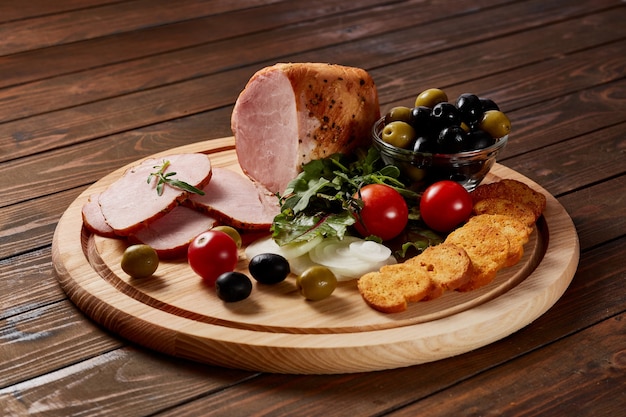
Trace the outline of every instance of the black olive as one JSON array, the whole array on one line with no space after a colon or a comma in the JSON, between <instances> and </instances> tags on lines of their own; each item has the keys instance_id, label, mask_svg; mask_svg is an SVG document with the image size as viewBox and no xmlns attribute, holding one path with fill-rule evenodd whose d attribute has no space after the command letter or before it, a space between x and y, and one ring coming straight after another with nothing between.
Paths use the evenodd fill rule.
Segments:
<instances>
[{"instance_id":1,"label":"black olive","mask_svg":"<svg viewBox=\"0 0 626 417\"><path fill-rule=\"evenodd\" d=\"M473 128L479 124L482 119L484 112L482 103L478 96L468 93L466 93L459 96L456 102L456 106L459 111L461 121L467 124L471 128Z\"/></svg>"},{"instance_id":2,"label":"black olive","mask_svg":"<svg viewBox=\"0 0 626 417\"><path fill-rule=\"evenodd\" d=\"M431 115L431 108L424 106L418 106L411 109L409 120L409 124L411 124L415 130L417 135L425 135L430 134L432 124L430 119Z\"/></svg>"},{"instance_id":3,"label":"black olive","mask_svg":"<svg viewBox=\"0 0 626 417\"><path fill-rule=\"evenodd\" d=\"M264 253L254 256L249 263L248 268L253 278L259 282L265 284L275 284L283 281L290 274L290 267L288 261L281 255L270 253Z\"/></svg>"},{"instance_id":4,"label":"black olive","mask_svg":"<svg viewBox=\"0 0 626 417\"><path fill-rule=\"evenodd\" d=\"M252 288L252 284L249 278L245 274L238 272L227 272L220 275L215 282L215 289L218 297L225 302L234 302L244 300L251 294Z\"/></svg>"},{"instance_id":5,"label":"black olive","mask_svg":"<svg viewBox=\"0 0 626 417\"><path fill-rule=\"evenodd\" d=\"M485 112L489 110L500 110L498 105L492 100L487 98L480 98L480 99L482 106L483 112Z\"/></svg>"},{"instance_id":6,"label":"black olive","mask_svg":"<svg viewBox=\"0 0 626 417\"><path fill-rule=\"evenodd\" d=\"M466 138L465 131L459 126L449 126L442 129L438 136L437 143L437 148L440 153L446 153L448 154L461 152L464 147Z\"/></svg>"},{"instance_id":7,"label":"black olive","mask_svg":"<svg viewBox=\"0 0 626 417\"><path fill-rule=\"evenodd\" d=\"M489 134L482 130L478 129L468 133L466 142L463 149L465 151L484 149L495 144L495 139Z\"/></svg>"},{"instance_id":8,"label":"black olive","mask_svg":"<svg viewBox=\"0 0 626 417\"><path fill-rule=\"evenodd\" d=\"M436 141L426 136L421 136L416 139L413 148L413 152L428 153L434 153L436 149Z\"/></svg>"},{"instance_id":9,"label":"black olive","mask_svg":"<svg viewBox=\"0 0 626 417\"><path fill-rule=\"evenodd\" d=\"M447 102L443 102L435 105L431 112L431 119L436 126L440 129L451 126L457 126L461 124L460 114L458 110L454 104Z\"/></svg>"}]
</instances>

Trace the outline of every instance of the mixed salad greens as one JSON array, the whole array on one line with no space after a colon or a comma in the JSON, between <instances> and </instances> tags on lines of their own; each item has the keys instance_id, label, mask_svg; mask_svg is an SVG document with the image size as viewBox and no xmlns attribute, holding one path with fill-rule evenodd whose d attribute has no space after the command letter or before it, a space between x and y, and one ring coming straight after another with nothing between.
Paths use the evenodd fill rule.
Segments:
<instances>
[{"instance_id":1,"label":"mixed salad greens","mask_svg":"<svg viewBox=\"0 0 626 417\"><path fill-rule=\"evenodd\" d=\"M402 178L399 168L383 162L377 149L373 147L359 149L349 155L335 154L326 158L314 160L304 165L301 173L290 182L284 194L280 196L281 213L275 217L272 228L272 237L279 246L308 242L315 239L333 237L341 240L347 235L354 234L352 227L359 218L359 210L364 206L358 195L359 189L368 184L383 184L392 187L403 196L409 209L409 222L403 233L386 244L393 247L397 258L405 258L411 250L420 251L441 241L441 236L426 227L420 219L419 210L419 194L408 187L409 182ZM368 236L369 240L382 241L377 236Z\"/></svg>"}]
</instances>

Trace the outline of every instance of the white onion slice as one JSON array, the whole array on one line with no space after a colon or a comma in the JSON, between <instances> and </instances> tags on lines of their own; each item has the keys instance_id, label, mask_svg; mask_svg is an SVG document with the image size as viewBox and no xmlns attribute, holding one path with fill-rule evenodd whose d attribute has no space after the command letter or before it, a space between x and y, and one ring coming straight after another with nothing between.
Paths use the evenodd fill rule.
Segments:
<instances>
[{"instance_id":1,"label":"white onion slice","mask_svg":"<svg viewBox=\"0 0 626 417\"><path fill-rule=\"evenodd\" d=\"M276 243L271 236L270 236L256 240L248 245L245 250L246 258L251 259L256 255L263 253L274 253L282 256L289 260L297 258L309 252L311 248L316 246L323 241L323 237L319 236L311 240L306 242L290 244L281 246Z\"/></svg>"},{"instance_id":2,"label":"white onion slice","mask_svg":"<svg viewBox=\"0 0 626 417\"><path fill-rule=\"evenodd\" d=\"M366 241L356 237L346 236L341 240L331 238L325 239L315 239L295 247L285 246L280 246L270 237L262 238L248 245L244 252L249 260L260 253L273 253L281 255L289 261L291 272L298 275L311 266L320 265L329 268L335 275L338 281L346 281L358 278L368 272L376 271L385 265L396 263L395 259L391 254L391 250L384 246L372 241ZM303 252L304 248L312 248L307 252Z\"/></svg>"},{"instance_id":3,"label":"white onion slice","mask_svg":"<svg viewBox=\"0 0 626 417\"><path fill-rule=\"evenodd\" d=\"M359 240L360 241L355 241L349 244L350 253L362 260L369 260L373 262L382 262L387 260L391 256L392 252L388 247L373 241Z\"/></svg>"},{"instance_id":4,"label":"white onion slice","mask_svg":"<svg viewBox=\"0 0 626 417\"><path fill-rule=\"evenodd\" d=\"M292 259L303 255L309 252L313 248L320 244L324 239L323 237L319 235L308 241L296 243L292 243L285 245L279 247L283 254L286 259Z\"/></svg>"},{"instance_id":5,"label":"white onion slice","mask_svg":"<svg viewBox=\"0 0 626 417\"><path fill-rule=\"evenodd\" d=\"M245 249L245 254L248 260L250 260L255 256L259 254L266 253L271 253L278 254L284 256L281 251L279 246L270 236L268 237L261 238L249 244Z\"/></svg>"},{"instance_id":6,"label":"white onion slice","mask_svg":"<svg viewBox=\"0 0 626 417\"><path fill-rule=\"evenodd\" d=\"M346 236L343 240L329 239L324 241L312 249L309 253L311 260L316 263L329 268L334 272L338 280L343 281L358 278L368 272L377 271L382 266L396 262L389 249L375 242L371 242L371 244L363 245L364 240L354 237ZM353 243L357 243L355 246L351 247ZM388 256L383 256L386 252Z\"/></svg>"},{"instance_id":7,"label":"white onion slice","mask_svg":"<svg viewBox=\"0 0 626 417\"><path fill-rule=\"evenodd\" d=\"M291 272L297 275L301 275L304 271L310 267L318 265L311 260L309 254L305 254L298 257L294 258L288 260L289 262Z\"/></svg>"}]
</instances>

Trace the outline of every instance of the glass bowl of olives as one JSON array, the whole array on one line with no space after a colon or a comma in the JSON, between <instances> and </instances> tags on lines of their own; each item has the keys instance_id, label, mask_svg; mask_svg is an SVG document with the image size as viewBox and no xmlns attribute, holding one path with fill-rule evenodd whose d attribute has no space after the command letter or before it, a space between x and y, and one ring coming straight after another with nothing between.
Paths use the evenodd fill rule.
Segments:
<instances>
[{"instance_id":1,"label":"glass bowl of olives","mask_svg":"<svg viewBox=\"0 0 626 417\"><path fill-rule=\"evenodd\" d=\"M495 163L497 155L506 145L510 129L510 121L492 100L481 98L473 94L461 94L454 104L449 102L445 93L438 89L428 89L418 95L413 107L398 106L391 109L374 124L372 131L373 145L378 149L384 162L398 167L404 176L413 183L413 188L419 190L434 182L441 180L453 180L464 186L468 191L472 191L484 178Z\"/></svg>"}]
</instances>

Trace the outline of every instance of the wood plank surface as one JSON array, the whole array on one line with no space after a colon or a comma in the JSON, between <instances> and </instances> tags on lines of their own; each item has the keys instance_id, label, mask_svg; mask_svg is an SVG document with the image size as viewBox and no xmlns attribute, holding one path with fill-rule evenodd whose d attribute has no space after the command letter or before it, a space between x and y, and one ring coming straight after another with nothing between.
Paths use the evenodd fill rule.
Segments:
<instances>
[{"instance_id":1,"label":"wood plank surface","mask_svg":"<svg viewBox=\"0 0 626 417\"><path fill-rule=\"evenodd\" d=\"M207 1L185 0L178 0L174 8L168 0L137 0L103 5L98 7L74 9L63 12L7 23L0 25L0 38L4 40L0 45L0 54L7 55L39 48L91 39L111 35L116 33L143 29L200 17L207 15ZM229 0L211 0L211 14L217 14L229 11L236 6ZM257 6L268 2L270 0L251 0L237 5L242 8Z\"/></svg>"},{"instance_id":2,"label":"wood plank surface","mask_svg":"<svg viewBox=\"0 0 626 417\"><path fill-rule=\"evenodd\" d=\"M238 64L242 66L246 63L246 58L239 55L232 57L237 61L227 62L221 57L229 50L241 48L242 42L249 48L251 43L266 44L285 37L278 31L267 32L273 37L268 40L254 33L249 39L233 38L219 44L212 43L197 49L186 50L176 53L153 56L146 59L69 75L65 86L62 77L17 87L7 90L7 97L18 106L17 111L8 111L7 114L15 118L19 117L19 111L35 114L59 110L59 112L42 115L34 120L38 128L35 133L29 128L33 122L33 117L24 122L8 123L0 126L0 151L6 142L5 154L9 157L18 149L23 149L24 142L45 151L52 144L64 139L70 143L93 138L79 134L86 131L75 124L81 115L72 110L61 111L63 101L50 102L44 98L49 94L59 95L64 100L75 100L64 105L68 107L97 100L107 99L106 89L116 89L107 95L114 96L147 88L155 84L166 84L187 79L192 75L199 76L208 69L218 72L222 68ZM392 94L394 86L402 85L405 90L409 88L417 91L425 85L446 85L450 82L440 76L450 72L450 68L458 68L465 72L464 76L472 77L465 68L469 68L484 76L494 71L502 72L501 65L519 66L522 62L510 62L510 56L529 57L525 50L513 51L499 62L489 58L489 50L498 49L510 45L526 45L514 38L498 40L499 46L476 44L476 52L472 51L466 55L472 60L457 62L462 57L452 51L445 55L433 57L439 62L444 62L446 68L438 69L427 57L420 57L421 50L415 51L413 39L424 39L429 43L433 42L437 45L449 42L434 37L427 27L418 32L414 30L402 31L403 42L399 42L397 32L391 33L395 36L387 42L383 37L379 42L385 45L383 56L376 50L372 50L366 42L360 42L359 56L380 61L381 57L386 57L386 61L378 64L394 62L398 56L407 57L407 52L417 53L417 58L402 65L407 68L406 83L402 83L397 73L390 79L388 74L371 71L378 84L384 106L386 85L379 80L393 79ZM207 96L229 97L218 91L213 92L205 84L220 85L225 81L208 73L206 79L194 80L187 83L173 85L165 90L159 90L152 94L130 97L129 101L149 100L144 111L149 114L136 113L136 117L146 121L151 117L175 117L175 114L166 114L173 109L158 101L172 92L182 94L187 98L186 102L197 101L204 106L208 105ZM337 22L315 21L297 28L301 36L293 41L293 47L311 47L311 35L309 26L322 33L335 26ZM580 49L584 42L604 43L607 39L591 36L590 31L585 31L585 37L569 36L565 39L571 40L571 47ZM341 57L343 61L345 55L340 46L330 50L328 54L323 51L315 51L315 57L333 61ZM615 39L620 31L587 23L590 30L596 30ZM223 87L231 92L228 103L221 101L213 105L220 106L234 103L238 89L227 84ZM546 57L565 52L561 43L546 51ZM382 27L388 27L405 9L398 7ZM93 107L93 113L115 115L109 113L102 103L95 103ZM256 66L241 74L241 79L235 81L242 85L259 66ZM324 37L316 37L317 46L324 46L338 40ZM415 67L422 68L438 78L431 80L415 72ZM99 120L85 119L84 123L102 123L114 127L113 120ZM474 28L478 23L470 21L459 21L458 26ZM159 76L159 67L176 78L167 80ZM376 21L376 15L362 13L364 22ZM314 60L314 56L294 56L292 60L301 61ZM196 99L185 90L189 84L189 89L205 95ZM617 15L616 26L621 22L620 15L614 12L606 14L611 17ZM45 106L55 106L41 109L32 108L39 101ZM377 26L366 33L371 36L381 30ZM364 62L347 62L352 65L368 67ZM424 9L420 8L420 19L428 19L428 14L424 15ZM186 108L187 113L202 111L207 108L196 109ZM497 22L502 16L494 15L486 18ZM539 33L538 38L552 37L550 33ZM285 53L285 46L275 45L281 54ZM145 76L154 77L154 81L146 83ZM159 115L151 114L154 107L159 108ZM128 129L136 126L119 126L118 129ZM87 91L97 95L91 97L85 96ZM180 66L172 71L172 62ZM464 40L471 34L462 33ZM18 135L24 131L29 131L28 135ZM3 132L13 132L13 138ZM130 76L137 80L130 84ZM56 141L49 141L50 136L54 136ZM271 56L273 51L269 50L266 55ZM420 81L412 87L413 80ZM0 92L0 103L2 103L2 92ZM131 66L138 65L134 71ZM476 60L482 60L481 66ZM170 101L177 99L173 95ZM141 79L141 86L136 85ZM197 60L199 54L203 59ZM122 89L129 84L127 90ZM30 93L24 89L32 89ZM429 42L429 37L435 38ZM514 28L506 27L510 31ZM355 23L361 23L358 19Z\"/></svg>"},{"instance_id":3,"label":"wood plank surface","mask_svg":"<svg viewBox=\"0 0 626 417\"><path fill-rule=\"evenodd\" d=\"M118 416L267 415L469 415L616 416L626 407L624 353L626 212L624 203L626 110L624 2L617 0L479 0L309 2L260 0L155 2L140 0L69 0L20 2L9 0L0 3L0 302L0 411L9 416L114 415ZM213 367L165 356L137 346L95 324L70 302L57 283L51 260L51 239L63 211L91 184L121 166L151 154L195 142L230 136L230 113L237 95L255 70L278 61L328 61L363 67L373 75L378 87L383 111L395 104L408 104L424 87L444 87L451 97L469 91L494 98L514 122L512 137L498 162L527 176L552 193L572 217L580 242L580 264L569 288L549 311L521 330L493 344L453 358L400 369L367 373L318 376L267 374Z\"/></svg>"}]
</instances>

